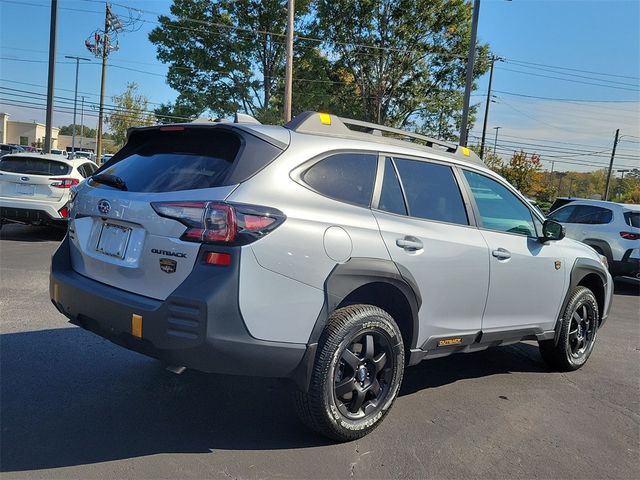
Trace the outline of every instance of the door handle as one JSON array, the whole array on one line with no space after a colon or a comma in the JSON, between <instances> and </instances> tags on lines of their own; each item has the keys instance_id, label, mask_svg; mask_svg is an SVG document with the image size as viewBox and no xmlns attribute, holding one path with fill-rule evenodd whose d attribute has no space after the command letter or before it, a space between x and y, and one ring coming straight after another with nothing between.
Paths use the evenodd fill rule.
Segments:
<instances>
[{"instance_id":1,"label":"door handle","mask_svg":"<svg viewBox=\"0 0 640 480\"><path fill-rule=\"evenodd\" d=\"M413 237L405 237L396 240L396 245L408 251L415 251L423 249L423 243L419 240Z\"/></svg>"},{"instance_id":2,"label":"door handle","mask_svg":"<svg viewBox=\"0 0 640 480\"><path fill-rule=\"evenodd\" d=\"M492 256L500 260L506 260L511 258L511 253L507 250L503 248L499 248L497 249L492 251Z\"/></svg>"}]
</instances>

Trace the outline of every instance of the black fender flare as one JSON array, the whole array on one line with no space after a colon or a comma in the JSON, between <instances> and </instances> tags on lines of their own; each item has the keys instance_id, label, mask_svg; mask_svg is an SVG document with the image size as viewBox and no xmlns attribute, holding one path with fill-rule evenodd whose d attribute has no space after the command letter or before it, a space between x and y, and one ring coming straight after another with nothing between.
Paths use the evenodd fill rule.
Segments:
<instances>
[{"instance_id":1,"label":"black fender flare","mask_svg":"<svg viewBox=\"0 0 640 480\"><path fill-rule=\"evenodd\" d=\"M598 275L605 286L607 282L607 275L602 264L595 260L590 258L577 258L572 266L569 285L567 290L560 310L559 317L556 321L554 340L554 345L557 345L560 334L561 321L570 298L572 292L582 280L588 275L594 273Z\"/></svg>"},{"instance_id":2,"label":"black fender flare","mask_svg":"<svg viewBox=\"0 0 640 480\"><path fill-rule=\"evenodd\" d=\"M418 313L422 303L422 298L417 283L409 271L404 267L390 260L356 257L335 266L324 282L324 302L308 341L306 352L293 378L295 382L303 391L307 391L319 339L332 312L353 292L363 286L373 283L384 283L396 287L405 297L410 307L412 316L412 337L408 348L415 348L418 339L419 323Z\"/></svg>"}]
</instances>

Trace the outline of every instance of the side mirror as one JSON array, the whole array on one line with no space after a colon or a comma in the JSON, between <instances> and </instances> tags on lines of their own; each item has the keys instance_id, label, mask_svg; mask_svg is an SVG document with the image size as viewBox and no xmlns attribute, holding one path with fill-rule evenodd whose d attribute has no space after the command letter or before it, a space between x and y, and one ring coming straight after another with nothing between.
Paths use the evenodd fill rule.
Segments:
<instances>
[{"instance_id":1,"label":"side mirror","mask_svg":"<svg viewBox=\"0 0 640 480\"><path fill-rule=\"evenodd\" d=\"M562 240L565 236L565 227L559 223L553 220L548 219L544 221L542 229L543 231L543 241L554 240Z\"/></svg>"}]
</instances>

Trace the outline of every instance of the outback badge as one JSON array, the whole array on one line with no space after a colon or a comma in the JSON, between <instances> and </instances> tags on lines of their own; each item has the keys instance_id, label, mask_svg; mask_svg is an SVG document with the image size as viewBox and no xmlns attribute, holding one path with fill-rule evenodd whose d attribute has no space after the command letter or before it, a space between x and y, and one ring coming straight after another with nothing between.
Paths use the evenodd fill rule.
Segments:
<instances>
[{"instance_id":1,"label":"outback badge","mask_svg":"<svg viewBox=\"0 0 640 480\"><path fill-rule=\"evenodd\" d=\"M560 260L556 260L554 264L556 270L559 270L560 269L562 264Z\"/></svg>"},{"instance_id":2,"label":"outback badge","mask_svg":"<svg viewBox=\"0 0 640 480\"><path fill-rule=\"evenodd\" d=\"M176 271L177 263L176 261L171 259L165 258L161 258L160 260L159 258L160 268L161 270L168 274L173 273Z\"/></svg>"}]
</instances>

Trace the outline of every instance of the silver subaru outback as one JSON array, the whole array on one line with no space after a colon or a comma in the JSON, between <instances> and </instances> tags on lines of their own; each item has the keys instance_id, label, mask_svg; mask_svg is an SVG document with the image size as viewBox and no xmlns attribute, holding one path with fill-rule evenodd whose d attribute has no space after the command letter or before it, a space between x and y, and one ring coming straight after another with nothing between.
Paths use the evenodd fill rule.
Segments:
<instances>
[{"instance_id":1,"label":"silver subaru outback","mask_svg":"<svg viewBox=\"0 0 640 480\"><path fill-rule=\"evenodd\" d=\"M423 360L527 340L538 340L543 360L556 369L567 371L581 367L592 353L596 337L610 310L613 286L604 257L582 244L564 237L562 225L543 218L513 186L484 166L471 150L415 134L327 114L304 112L283 127L261 125L254 121L180 124L132 129L124 148L72 192L68 234L51 260L50 296L55 305L71 322L132 350L157 358L169 365L209 372L289 378L296 387L296 406L303 423L338 442L359 438L377 427L389 411L401 385L404 369Z\"/></svg>"}]
</instances>

